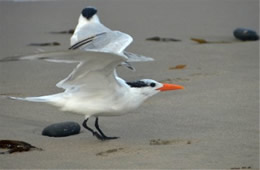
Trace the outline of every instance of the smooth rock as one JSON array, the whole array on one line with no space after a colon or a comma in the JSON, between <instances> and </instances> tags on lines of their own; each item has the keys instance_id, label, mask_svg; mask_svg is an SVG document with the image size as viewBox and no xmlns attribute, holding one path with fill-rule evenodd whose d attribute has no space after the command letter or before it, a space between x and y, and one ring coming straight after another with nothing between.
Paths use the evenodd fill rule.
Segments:
<instances>
[{"instance_id":1,"label":"smooth rock","mask_svg":"<svg viewBox=\"0 0 260 170\"><path fill-rule=\"evenodd\" d=\"M74 122L60 122L62 123L57 123L50 125L43 129L42 134L42 135L52 137L64 137L74 135L79 133L80 131L80 125L78 123Z\"/></svg>"},{"instance_id":2,"label":"smooth rock","mask_svg":"<svg viewBox=\"0 0 260 170\"><path fill-rule=\"evenodd\" d=\"M259 35L256 32L256 31L250 29L244 28L238 28L233 31L233 35L238 39L244 41L255 41L259 39Z\"/></svg>"}]
</instances>

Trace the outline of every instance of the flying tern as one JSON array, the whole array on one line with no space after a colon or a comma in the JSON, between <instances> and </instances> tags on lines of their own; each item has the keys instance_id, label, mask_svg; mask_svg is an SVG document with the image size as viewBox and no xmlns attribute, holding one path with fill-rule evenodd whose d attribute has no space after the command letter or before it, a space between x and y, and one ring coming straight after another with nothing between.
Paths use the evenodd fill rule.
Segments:
<instances>
[{"instance_id":1,"label":"flying tern","mask_svg":"<svg viewBox=\"0 0 260 170\"><path fill-rule=\"evenodd\" d=\"M129 61L148 61L152 59L150 58L123 51L132 42L132 38L128 35L117 31L112 31L100 23L96 14L96 8L87 8L83 10L74 34L71 38L71 46L69 50L54 52L49 52L13 58L6 58L1 61L24 60L34 60L36 59L54 62L69 63L78 63L72 72L63 80L57 83L57 87L64 89L64 92L45 96L33 97L14 97L8 96L12 99L35 102L44 102L56 106L62 110L85 115L85 118L82 125L100 140L116 139L119 137L109 137L104 134L100 128L98 121L100 116L117 116L125 114L139 107L145 100L161 91L175 90L184 89L179 85L162 83L149 79L144 79L133 82L127 82L118 76L116 70L118 66ZM94 130L87 125L87 123L90 117L96 117L95 124L96 130ZM95 28L95 24L100 25Z\"/></svg>"}]
</instances>

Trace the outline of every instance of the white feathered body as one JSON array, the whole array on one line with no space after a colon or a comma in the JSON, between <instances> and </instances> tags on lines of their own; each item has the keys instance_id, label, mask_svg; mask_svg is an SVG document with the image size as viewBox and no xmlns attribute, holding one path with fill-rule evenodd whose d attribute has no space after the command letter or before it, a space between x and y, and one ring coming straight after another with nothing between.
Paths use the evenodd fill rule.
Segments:
<instances>
[{"instance_id":1,"label":"white feathered body","mask_svg":"<svg viewBox=\"0 0 260 170\"><path fill-rule=\"evenodd\" d=\"M148 98L153 94L146 95L148 94L140 92L144 89L126 87L128 88L123 88L116 93L112 94L109 92L104 91L104 92L100 91L94 95L82 94L76 90L73 92L65 92L48 96L32 97L23 98L22 100L34 102L45 102L58 107L60 110L65 111L81 114L87 117L94 116L118 116L123 115L137 108ZM14 99L19 99L18 97Z\"/></svg>"}]
</instances>

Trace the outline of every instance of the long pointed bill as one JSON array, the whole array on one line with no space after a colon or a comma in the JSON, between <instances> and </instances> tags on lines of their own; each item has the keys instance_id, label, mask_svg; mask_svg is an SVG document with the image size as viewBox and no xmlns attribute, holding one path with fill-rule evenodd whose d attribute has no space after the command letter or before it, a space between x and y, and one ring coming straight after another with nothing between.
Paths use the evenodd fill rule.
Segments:
<instances>
[{"instance_id":1,"label":"long pointed bill","mask_svg":"<svg viewBox=\"0 0 260 170\"><path fill-rule=\"evenodd\" d=\"M164 91L175 90L179 90L184 89L184 87L179 85L173 84L169 84L163 83L163 86L162 87L157 89L157 90Z\"/></svg>"}]
</instances>

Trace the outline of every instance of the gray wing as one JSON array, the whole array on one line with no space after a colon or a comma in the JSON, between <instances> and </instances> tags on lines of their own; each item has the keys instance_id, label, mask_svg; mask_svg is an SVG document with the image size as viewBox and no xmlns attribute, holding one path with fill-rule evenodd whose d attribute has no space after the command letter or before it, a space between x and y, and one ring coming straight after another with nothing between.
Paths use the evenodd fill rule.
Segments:
<instances>
[{"instance_id":1,"label":"gray wing","mask_svg":"<svg viewBox=\"0 0 260 170\"><path fill-rule=\"evenodd\" d=\"M86 51L74 50L75 51L69 50L64 50L64 51L46 52L34 54L28 55L14 56L6 57L0 60L0 62L18 61L23 60L43 60L51 62L66 63L78 63L86 57L83 55L88 53Z\"/></svg>"},{"instance_id":2,"label":"gray wing","mask_svg":"<svg viewBox=\"0 0 260 170\"><path fill-rule=\"evenodd\" d=\"M70 49L79 49L87 51L100 51L109 52L122 53L130 44L133 40L133 39L130 35L123 33L119 31L110 31L108 32L104 32L87 38L77 43L70 47Z\"/></svg>"},{"instance_id":3,"label":"gray wing","mask_svg":"<svg viewBox=\"0 0 260 170\"><path fill-rule=\"evenodd\" d=\"M130 35L123 33L119 31L111 31L109 32L104 32L96 35L85 39L77 43L70 47L70 49L79 49L87 51L97 51L110 52L119 53L126 56L129 59L126 61L131 62L149 61L153 61L153 59L152 58L136 54L124 51L131 43L133 39Z\"/></svg>"},{"instance_id":4,"label":"gray wing","mask_svg":"<svg viewBox=\"0 0 260 170\"><path fill-rule=\"evenodd\" d=\"M101 33L90 37L79 42L70 47L70 51L66 50L62 52L47 52L30 55L24 56L15 56L7 57L3 59L0 60L0 62L13 61L21 60L40 59L53 62L73 62L75 59L75 57L87 51L99 52L97 51L103 52L118 53L119 55L123 55L127 60L129 62L152 61L153 61L153 58L148 57L128 52L124 51L127 46L133 41L132 37L127 34L117 31L111 31L109 32ZM64 60L66 61L61 61L62 55ZM58 56L59 60L55 60ZM50 59L49 56L53 56ZM69 57L70 59L72 61L69 61ZM75 52L72 51L77 51Z\"/></svg>"},{"instance_id":5,"label":"gray wing","mask_svg":"<svg viewBox=\"0 0 260 170\"><path fill-rule=\"evenodd\" d=\"M143 62L150 61L154 61L154 59L150 57L145 56L136 54L134 53L124 51L123 54L127 57L127 61L130 62Z\"/></svg>"}]
</instances>

